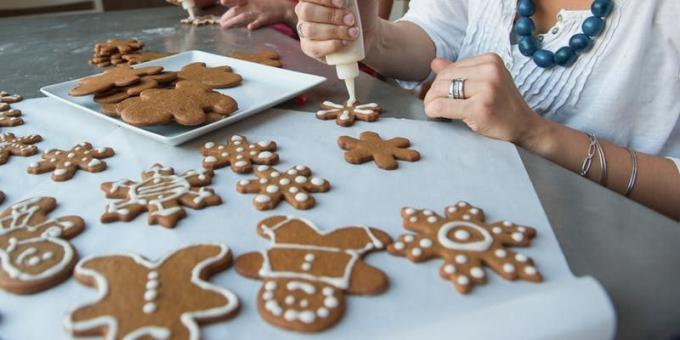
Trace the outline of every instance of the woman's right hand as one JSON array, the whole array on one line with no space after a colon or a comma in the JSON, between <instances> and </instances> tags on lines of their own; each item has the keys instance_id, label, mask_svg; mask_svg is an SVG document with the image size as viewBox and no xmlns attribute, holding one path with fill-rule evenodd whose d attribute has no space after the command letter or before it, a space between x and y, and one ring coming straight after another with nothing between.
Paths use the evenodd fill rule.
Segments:
<instances>
[{"instance_id":1,"label":"woman's right hand","mask_svg":"<svg viewBox=\"0 0 680 340\"><path fill-rule=\"evenodd\" d=\"M300 36L301 46L305 54L318 60L324 61L326 56L342 49L359 37L359 27L353 13L344 7L347 0L302 0L295 6L295 12L298 18L297 30ZM378 0L358 0L359 10L361 14L362 25L364 36L364 44L369 46L378 21Z\"/></svg>"}]
</instances>

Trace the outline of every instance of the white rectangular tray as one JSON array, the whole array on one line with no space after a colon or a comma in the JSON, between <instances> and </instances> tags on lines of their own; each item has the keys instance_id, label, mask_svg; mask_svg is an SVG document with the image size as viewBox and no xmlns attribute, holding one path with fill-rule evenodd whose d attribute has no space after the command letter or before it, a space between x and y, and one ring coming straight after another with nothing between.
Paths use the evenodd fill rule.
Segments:
<instances>
[{"instance_id":1,"label":"white rectangular tray","mask_svg":"<svg viewBox=\"0 0 680 340\"><path fill-rule=\"evenodd\" d=\"M119 119L107 116L99 111L99 105L93 101L92 96L80 97L73 97L67 94L72 88L76 86L79 80L73 80L43 87L40 91L48 96L56 99L120 126L166 144L178 145L235 122L260 112L292 98L323 82L326 78L318 76L276 68L200 51L188 51L171 56L136 65L133 67L156 66L162 66L167 71L178 71L184 65L196 62L204 62L210 67L229 65L243 78L242 84L236 87L216 90L232 97L237 101L239 109L226 118L214 123L196 127L188 127L172 124L147 127L136 127L126 123Z\"/></svg>"}]
</instances>

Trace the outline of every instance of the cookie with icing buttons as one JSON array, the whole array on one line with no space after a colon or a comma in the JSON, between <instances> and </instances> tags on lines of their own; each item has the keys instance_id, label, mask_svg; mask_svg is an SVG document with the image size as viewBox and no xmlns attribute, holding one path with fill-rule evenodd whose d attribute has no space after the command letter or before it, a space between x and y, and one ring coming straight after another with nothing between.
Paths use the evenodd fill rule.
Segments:
<instances>
[{"instance_id":1,"label":"cookie with icing buttons","mask_svg":"<svg viewBox=\"0 0 680 340\"><path fill-rule=\"evenodd\" d=\"M276 51L272 50L266 50L256 53L238 52L234 52L228 55L230 57L238 59L257 63L279 68L283 66L280 60L280 55Z\"/></svg>"},{"instance_id":2,"label":"cookie with icing buttons","mask_svg":"<svg viewBox=\"0 0 680 340\"><path fill-rule=\"evenodd\" d=\"M77 86L70 90L69 96L84 96L104 92L116 87L122 87L132 85L138 83L141 77L160 73L163 71L163 67L154 66L139 68L135 68L125 65L119 65L117 67L107 70L100 74L82 79L79 82Z\"/></svg>"},{"instance_id":3,"label":"cookie with icing buttons","mask_svg":"<svg viewBox=\"0 0 680 340\"><path fill-rule=\"evenodd\" d=\"M130 222L143 212L148 212L148 223L152 225L157 224L167 228L174 228L180 219L186 217L185 207L200 209L221 204L222 200L210 186L213 175L212 171L202 172L190 170L180 174L176 174L173 168L165 167L159 164L155 164L148 170L142 173L140 182L125 180L102 183L101 188L109 199L118 199L108 204L101 218L101 223L109 223L117 221Z\"/></svg>"},{"instance_id":4,"label":"cookie with icing buttons","mask_svg":"<svg viewBox=\"0 0 680 340\"><path fill-rule=\"evenodd\" d=\"M235 266L238 273L249 278L262 280L263 283L257 295L257 306L260 316L269 323L287 330L303 332L320 332L333 326L341 319L347 306L345 300L346 295L369 295L378 294L386 290L389 282L387 276L380 270L367 264L363 259L369 253L382 250L392 242L390 236L384 232L374 228L364 227L347 227L326 231L321 231L309 221L292 217L274 216L260 222L257 229L259 235L270 241L270 247L265 251L247 253L237 258Z\"/></svg>"},{"instance_id":5,"label":"cookie with icing buttons","mask_svg":"<svg viewBox=\"0 0 680 340\"><path fill-rule=\"evenodd\" d=\"M35 197L15 204L0 212L0 289L17 294L30 294L39 292L54 286L65 280L70 276L78 258L77 252L68 240L72 239L82 232L85 225L82 218L75 216L67 216L56 218L47 217L57 206L56 199L49 197Z\"/></svg>"},{"instance_id":6,"label":"cookie with icing buttons","mask_svg":"<svg viewBox=\"0 0 680 340\"><path fill-rule=\"evenodd\" d=\"M141 256L124 254L91 256L80 261L74 271L75 279L84 285L95 288L99 291L98 300L78 307L67 315L64 324L69 335L75 337L98 337L109 339L201 339L199 326L229 319L238 313L239 301L236 295L230 291L209 282L210 277L228 268L233 260L229 247L218 244L196 244L179 249L157 261L151 261Z\"/></svg>"},{"instance_id":7,"label":"cookie with icing buttons","mask_svg":"<svg viewBox=\"0 0 680 340\"><path fill-rule=\"evenodd\" d=\"M12 109L9 104L0 102L0 127L12 127L17 126L25 124L22 118L21 119L22 113L19 109Z\"/></svg>"},{"instance_id":8,"label":"cookie with icing buttons","mask_svg":"<svg viewBox=\"0 0 680 340\"><path fill-rule=\"evenodd\" d=\"M23 100L23 96L15 94L11 94L5 91L0 91L0 103L15 103Z\"/></svg>"},{"instance_id":9,"label":"cookie with icing buttons","mask_svg":"<svg viewBox=\"0 0 680 340\"><path fill-rule=\"evenodd\" d=\"M338 104L328 101L324 101L321 105L321 110L317 111L316 116L318 119L325 120L336 120L336 124L343 127L353 126L356 120L368 122L373 122L378 120L382 110L378 104L373 103L363 104L347 102L343 104Z\"/></svg>"},{"instance_id":10,"label":"cookie with icing buttons","mask_svg":"<svg viewBox=\"0 0 680 340\"><path fill-rule=\"evenodd\" d=\"M507 247L527 247L536 235L535 229L505 221L488 223L482 210L465 202L460 202L446 208L443 217L432 211L409 208L402 209L401 214L406 229L415 233L401 235L398 240L388 247L389 253L398 256L403 256L414 262L422 262L434 258L441 258L444 262L440 268L439 273L442 278L451 282L458 291L463 294L469 293L475 285L486 283L487 279L484 267L488 267L507 280L515 280L520 279L532 282L539 282L543 280L532 259L525 255L512 251Z\"/></svg>"},{"instance_id":11,"label":"cookie with icing buttons","mask_svg":"<svg viewBox=\"0 0 680 340\"><path fill-rule=\"evenodd\" d=\"M205 143L201 148L200 153L204 156L203 163L204 168L212 170L230 166L233 171L237 173L251 173L253 164L268 165L274 165L279 161L279 157L276 152L277 146L275 142L271 141L261 141L257 143L250 143L245 136L235 135L228 139L226 144L219 144L212 142Z\"/></svg>"},{"instance_id":12,"label":"cookie with icing buttons","mask_svg":"<svg viewBox=\"0 0 680 340\"><path fill-rule=\"evenodd\" d=\"M237 183L237 191L241 193L251 193L256 194L252 201L257 210L268 210L276 208L281 201L285 200L292 206L297 209L305 210L314 207L316 202L311 193L318 193L330 191L330 184L327 180L317 177L312 177L312 172L308 167L300 165L295 166L285 172L281 172L274 168L266 165L259 165L255 171L256 179L248 180L242 180Z\"/></svg>"},{"instance_id":13,"label":"cookie with icing buttons","mask_svg":"<svg viewBox=\"0 0 680 340\"><path fill-rule=\"evenodd\" d=\"M188 25L198 26L213 25L219 24L219 17L213 16L197 16L195 17L191 17L183 19L180 20L180 23Z\"/></svg>"},{"instance_id":14,"label":"cookie with icing buttons","mask_svg":"<svg viewBox=\"0 0 680 340\"><path fill-rule=\"evenodd\" d=\"M34 155L38 153L38 147L32 144L42 141L42 137L39 135L29 135L21 137L17 137L11 133L6 133L0 136L0 165L4 164L8 161L10 156L17 156L26 157Z\"/></svg>"},{"instance_id":15,"label":"cookie with icing buttons","mask_svg":"<svg viewBox=\"0 0 680 340\"><path fill-rule=\"evenodd\" d=\"M420 160L420 154L416 151L409 148L411 144L408 139L401 137L394 138L387 140L382 139L377 133L368 131L360 133L360 138L356 139L348 136L341 136L338 140L338 144L342 149L346 150L344 157L347 162L354 164L361 164L373 160L379 168L387 170L393 170L398 168L398 160L413 162Z\"/></svg>"},{"instance_id":16,"label":"cookie with icing buttons","mask_svg":"<svg viewBox=\"0 0 680 340\"><path fill-rule=\"evenodd\" d=\"M189 80L199 82L213 89L234 87L240 84L242 80L241 76L233 72L232 68L228 66L207 67L205 63L199 62L184 65L178 73L178 78L181 80Z\"/></svg>"},{"instance_id":17,"label":"cookie with icing buttons","mask_svg":"<svg viewBox=\"0 0 680 340\"><path fill-rule=\"evenodd\" d=\"M30 174L42 174L48 172L52 172L51 179L58 182L70 180L75 175L76 171L81 170L93 173L102 172L107 168L107 163L101 160L107 158L114 156L114 150L108 147L102 148L94 148L89 142L84 142L75 146L69 150L52 149L44 152L41 161L31 163L26 171Z\"/></svg>"}]
</instances>

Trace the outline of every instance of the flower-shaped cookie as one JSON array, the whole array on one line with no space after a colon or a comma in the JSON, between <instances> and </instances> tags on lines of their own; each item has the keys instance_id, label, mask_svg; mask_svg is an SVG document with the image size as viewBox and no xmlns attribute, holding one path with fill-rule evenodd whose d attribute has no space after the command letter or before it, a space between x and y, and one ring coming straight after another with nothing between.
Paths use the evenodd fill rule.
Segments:
<instances>
[{"instance_id":1,"label":"flower-shaped cookie","mask_svg":"<svg viewBox=\"0 0 680 340\"><path fill-rule=\"evenodd\" d=\"M242 80L241 76L233 72L232 68L228 66L211 67L207 67L205 63L199 62L186 65L178 72L178 78L182 80L189 80L199 82L213 89L233 87L239 85Z\"/></svg>"},{"instance_id":2,"label":"flower-shaped cookie","mask_svg":"<svg viewBox=\"0 0 680 340\"><path fill-rule=\"evenodd\" d=\"M378 120L382 109L376 103L363 104L347 102L343 104L338 104L328 101L324 101L321 106L321 110L317 111L316 117L322 120L336 120L337 125L345 127L352 126L355 122L357 120L369 122L373 122Z\"/></svg>"},{"instance_id":3,"label":"flower-shaped cookie","mask_svg":"<svg viewBox=\"0 0 680 340\"><path fill-rule=\"evenodd\" d=\"M48 172L52 172L51 178L55 181L66 181L72 178L78 170L82 170L93 173L102 172L107 168L107 164L102 159L114 156L114 150L110 148L99 148L95 149L90 143L84 142L68 150L53 149L44 152L42 156L43 160L36 162L30 164L27 170L29 174L42 174Z\"/></svg>"},{"instance_id":4,"label":"flower-shaped cookie","mask_svg":"<svg viewBox=\"0 0 680 340\"><path fill-rule=\"evenodd\" d=\"M315 204L315 198L309 193L327 192L330 188L330 183L324 179L316 177L311 177L312 173L310 169L306 166L298 165L290 169L286 172L281 172L270 166L262 165L257 167L255 172L257 179L239 181L237 185L237 191L241 193L257 193L252 202L257 210L269 210L275 208L284 199L296 209L311 209Z\"/></svg>"},{"instance_id":5,"label":"flower-shaped cookie","mask_svg":"<svg viewBox=\"0 0 680 340\"><path fill-rule=\"evenodd\" d=\"M201 148L201 153L204 157L203 162L203 167L211 170L221 168L230 165L232 170L237 173L250 173L252 170L252 164L269 165L274 165L279 161L279 157L276 152L277 146L275 142L271 141L263 141L256 143L251 143L243 136L235 135L227 140L227 144L217 144L213 142L207 142Z\"/></svg>"},{"instance_id":6,"label":"flower-shaped cookie","mask_svg":"<svg viewBox=\"0 0 680 340\"><path fill-rule=\"evenodd\" d=\"M361 164L373 160L379 168L387 170L393 170L398 168L398 164L397 160L403 160L413 162L420 160L420 155L417 151L409 149L411 143L408 139L400 137L384 140L375 132L362 132L359 139L346 136L339 137L338 144L342 149L347 150L344 157L349 163L356 164Z\"/></svg>"}]
</instances>

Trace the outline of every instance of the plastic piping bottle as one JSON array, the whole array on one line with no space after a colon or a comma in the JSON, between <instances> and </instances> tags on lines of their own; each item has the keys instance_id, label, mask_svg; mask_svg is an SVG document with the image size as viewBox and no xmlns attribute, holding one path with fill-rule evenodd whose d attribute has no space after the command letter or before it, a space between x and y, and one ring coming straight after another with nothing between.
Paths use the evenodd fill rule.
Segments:
<instances>
[{"instance_id":1,"label":"plastic piping bottle","mask_svg":"<svg viewBox=\"0 0 680 340\"><path fill-rule=\"evenodd\" d=\"M188 11L190 20L195 18L195 4L194 0L182 0L182 6L184 10Z\"/></svg>"},{"instance_id":2,"label":"plastic piping bottle","mask_svg":"<svg viewBox=\"0 0 680 340\"><path fill-rule=\"evenodd\" d=\"M338 78L344 80L346 85L349 97L348 103L353 105L356 101L355 86L355 80L359 75L359 67L358 62L365 58L365 52L364 47L363 34L359 12L357 4L357 0L346 0L346 8L354 14L357 27L359 31L358 38L342 50L338 52L331 54L326 57L326 62L330 65L336 66Z\"/></svg>"}]
</instances>

